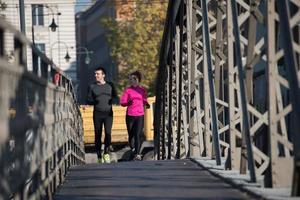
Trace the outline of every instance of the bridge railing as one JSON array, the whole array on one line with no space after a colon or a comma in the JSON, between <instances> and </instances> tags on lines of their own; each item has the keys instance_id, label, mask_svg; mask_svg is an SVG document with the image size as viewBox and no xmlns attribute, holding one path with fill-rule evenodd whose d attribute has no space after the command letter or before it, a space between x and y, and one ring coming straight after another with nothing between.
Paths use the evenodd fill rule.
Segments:
<instances>
[{"instance_id":1,"label":"bridge railing","mask_svg":"<svg viewBox=\"0 0 300 200\"><path fill-rule=\"evenodd\" d=\"M0 199L52 199L52 195L58 186L62 182L67 171L70 166L84 164L84 154L82 120L73 91L71 80L42 53L34 46L20 33L2 19L0 19L0 178ZM32 69L27 69L26 56L30 50L32 54Z\"/></svg>"},{"instance_id":2,"label":"bridge railing","mask_svg":"<svg viewBox=\"0 0 300 200\"><path fill-rule=\"evenodd\" d=\"M171 0L169 5L160 56L160 62L157 80L155 124L154 124L157 159L168 159L205 156L214 159L218 165L224 164L224 169L237 170L242 174L250 173L249 181L255 182L259 179L264 181L266 187L286 187L293 186L293 195L300 195L299 144L300 119L299 100L300 92L299 88L300 32L300 4L293 0L272 1L214 0L210 1L180 0Z\"/></svg>"}]
</instances>

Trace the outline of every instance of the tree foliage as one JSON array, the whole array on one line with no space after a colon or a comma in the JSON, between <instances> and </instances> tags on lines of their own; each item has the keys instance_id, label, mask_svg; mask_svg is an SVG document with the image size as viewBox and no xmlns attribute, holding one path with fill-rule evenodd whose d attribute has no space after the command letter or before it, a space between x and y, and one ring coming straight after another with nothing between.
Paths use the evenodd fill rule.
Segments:
<instances>
[{"instance_id":1,"label":"tree foliage","mask_svg":"<svg viewBox=\"0 0 300 200\"><path fill-rule=\"evenodd\" d=\"M149 97L155 94L154 93L156 74L159 62L159 50L162 37L167 4L149 1L149 3L137 3L133 10L128 10L129 19L116 21L111 18L106 18L102 20L102 24L108 29L107 40L110 47L110 52L112 57L115 61L119 69L117 87L119 92L123 90L127 85L128 75L135 70L139 70L143 75L142 83L148 90Z\"/></svg>"}]
</instances>

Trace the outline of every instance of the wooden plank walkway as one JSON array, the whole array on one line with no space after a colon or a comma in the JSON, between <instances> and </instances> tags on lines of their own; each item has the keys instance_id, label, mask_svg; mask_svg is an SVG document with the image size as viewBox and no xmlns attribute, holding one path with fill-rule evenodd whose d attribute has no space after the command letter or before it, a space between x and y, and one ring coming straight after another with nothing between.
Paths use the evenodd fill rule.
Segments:
<instances>
[{"instance_id":1,"label":"wooden plank walkway","mask_svg":"<svg viewBox=\"0 0 300 200\"><path fill-rule=\"evenodd\" d=\"M189 199L187 200L218 199L234 200L241 199L253 199L237 189L233 188L219 179L213 176L207 171L196 164L189 160L168 160L164 161L152 161L124 162L109 164L89 164L77 167L71 169L66 178L66 182L61 186L54 197L55 200L93 200L97 199L102 200L110 200L114 199L123 200L170 200Z\"/></svg>"}]
</instances>

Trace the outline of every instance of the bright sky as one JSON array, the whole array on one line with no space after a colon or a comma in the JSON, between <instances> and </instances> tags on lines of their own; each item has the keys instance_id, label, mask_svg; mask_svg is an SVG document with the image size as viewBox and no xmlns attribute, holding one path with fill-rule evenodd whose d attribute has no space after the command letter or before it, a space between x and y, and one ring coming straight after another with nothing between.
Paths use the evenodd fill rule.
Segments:
<instances>
[{"instance_id":1,"label":"bright sky","mask_svg":"<svg viewBox=\"0 0 300 200\"><path fill-rule=\"evenodd\" d=\"M75 8L75 11L76 13L85 9L91 1L92 0L77 0L77 4Z\"/></svg>"}]
</instances>

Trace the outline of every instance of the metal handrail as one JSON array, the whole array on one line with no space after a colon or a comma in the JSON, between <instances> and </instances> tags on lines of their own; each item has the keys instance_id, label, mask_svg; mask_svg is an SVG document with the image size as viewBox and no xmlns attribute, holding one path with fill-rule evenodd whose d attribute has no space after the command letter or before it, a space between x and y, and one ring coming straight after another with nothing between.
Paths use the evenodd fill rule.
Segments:
<instances>
[{"instance_id":1,"label":"metal handrail","mask_svg":"<svg viewBox=\"0 0 300 200\"><path fill-rule=\"evenodd\" d=\"M1 45L0 64L0 91L0 130L1 134L0 139L0 199L9 199L13 198L30 199L51 199L57 188L63 181L67 171L70 166L84 164L84 153L82 119L77 104L71 80L48 58L41 52L23 35L4 20L0 18L0 43L6 45ZM24 57L26 56L24 49L29 47L32 51L32 56L33 60L32 69L27 69ZM6 57L6 50L11 50L12 54L10 58ZM14 49L7 49L11 47Z\"/></svg>"}]
</instances>

